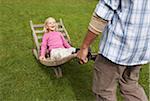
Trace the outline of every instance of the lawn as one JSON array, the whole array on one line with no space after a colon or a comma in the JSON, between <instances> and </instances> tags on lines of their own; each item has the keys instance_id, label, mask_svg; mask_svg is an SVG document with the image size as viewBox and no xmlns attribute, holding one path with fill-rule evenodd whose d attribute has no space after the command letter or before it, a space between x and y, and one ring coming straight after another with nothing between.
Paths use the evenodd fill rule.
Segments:
<instances>
[{"instance_id":1,"label":"lawn","mask_svg":"<svg viewBox=\"0 0 150 101\"><path fill-rule=\"evenodd\" d=\"M93 62L88 62L90 63L84 65L80 65L74 60L67 63L62 66L63 72L63 78L56 78L51 68L48 68L38 63L32 54L32 49L34 45L30 27L28 22L31 20L35 23L42 23L47 17L52 16L57 19L62 18L71 38L72 43L74 47L79 47L86 33L88 24L92 13L98 0L23 0L0 0L0 61L0 101L94 101L95 98L91 90L92 82L92 76ZM144 88L148 96L149 94L149 70L148 65L144 65L142 70L140 74L140 83ZM97 49L98 43L99 38L98 37L92 46L92 48L96 53ZM122 97L117 92L118 96L118 100L121 101Z\"/></svg>"}]
</instances>

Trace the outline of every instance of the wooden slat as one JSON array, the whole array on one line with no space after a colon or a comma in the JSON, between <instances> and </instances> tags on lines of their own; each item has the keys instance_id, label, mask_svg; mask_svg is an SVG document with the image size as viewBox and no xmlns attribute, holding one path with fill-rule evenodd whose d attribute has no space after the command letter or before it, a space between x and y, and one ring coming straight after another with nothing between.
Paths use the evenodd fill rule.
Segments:
<instances>
[{"instance_id":1,"label":"wooden slat","mask_svg":"<svg viewBox=\"0 0 150 101\"><path fill-rule=\"evenodd\" d=\"M37 52L39 53L40 48L37 36L34 29L32 21L30 21L30 25L32 30L32 33L36 47L37 47Z\"/></svg>"},{"instance_id":2,"label":"wooden slat","mask_svg":"<svg viewBox=\"0 0 150 101\"><path fill-rule=\"evenodd\" d=\"M33 27L36 28L43 28L44 26L44 24L34 24ZM56 25L61 26L61 23L59 22L56 23L58 24Z\"/></svg>"},{"instance_id":3,"label":"wooden slat","mask_svg":"<svg viewBox=\"0 0 150 101\"><path fill-rule=\"evenodd\" d=\"M63 32L65 30L62 28L58 28L59 33L60 32Z\"/></svg>"},{"instance_id":4,"label":"wooden slat","mask_svg":"<svg viewBox=\"0 0 150 101\"><path fill-rule=\"evenodd\" d=\"M44 24L34 24L33 27L35 28L39 28L44 27Z\"/></svg>"},{"instance_id":5,"label":"wooden slat","mask_svg":"<svg viewBox=\"0 0 150 101\"><path fill-rule=\"evenodd\" d=\"M37 35L38 39L42 39L42 36L38 36Z\"/></svg>"},{"instance_id":6,"label":"wooden slat","mask_svg":"<svg viewBox=\"0 0 150 101\"><path fill-rule=\"evenodd\" d=\"M58 24L56 25L61 26L61 23L59 22L56 23Z\"/></svg>"},{"instance_id":7,"label":"wooden slat","mask_svg":"<svg viewBox=\"0 0 150 101\"><path fill-rule=\"evenodd\" d=\"M68 42L71 44L70 38L68 33L67 30L66 30L64 25L62 19L60 19L60 24L61 22L62 27L64 30L68 39Z\"/></svg>"},{"instance_id":8,"label":"wooden slat","mask_svg":"<svg viewBox=\"0 0 150 101\"><path fill-rule=\"evenodd\" d=\"M44 33L44 30L35 30L35 33Z\"/></svg>"},{"instance_id":9,"label":"wooden slat","mask_svg":"<svg viewBox=\"0 0 150 101\"><path fill-rule=\"evenodd\" d=\"M36 49L34 49L32 50L34 55L35 55L36 59L38 59L38 53Z\"/></svg>"},{"instance_id":10,"label":"wooden slat","mask_svg":"<svg viewBox=\"0 0 150 101\"><path fill-rule=\"evenodd\" d=\"M35 30L35 33L44 33L44 30ZM66 31L62 28L58 28L58 31L60 32L64 32Z\"/></svg>"}]
</instances>

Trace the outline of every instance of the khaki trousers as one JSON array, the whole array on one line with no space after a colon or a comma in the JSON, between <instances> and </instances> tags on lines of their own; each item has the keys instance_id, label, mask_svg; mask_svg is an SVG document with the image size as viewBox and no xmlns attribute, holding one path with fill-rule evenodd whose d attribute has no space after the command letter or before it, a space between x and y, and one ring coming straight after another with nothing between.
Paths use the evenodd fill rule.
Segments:
<instances>
[{"instance_id":1,"label":"khaki trousers","mask_svg":"<svg viewBox=\"0 0 150 101\"><path fill-rule=\"evenodd\" d=\"M120 91L124 99L124 101L148 101L148 100L145 93L143 89L138 83L140 68L142 66L124 66L118 65L112 62L106 58L101 55L98 55L95 61L94 69L93 88L92 88L94 93L96 96L96 101L117 101L116 98L116 89L117 83L120 88Z\"/></svg>"}]
</instances>

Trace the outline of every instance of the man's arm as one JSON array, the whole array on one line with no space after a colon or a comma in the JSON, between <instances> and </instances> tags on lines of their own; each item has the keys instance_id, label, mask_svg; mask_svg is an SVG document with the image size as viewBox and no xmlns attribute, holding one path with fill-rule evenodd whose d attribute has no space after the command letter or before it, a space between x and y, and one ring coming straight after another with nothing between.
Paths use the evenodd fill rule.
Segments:
<instances>
[{"instance_id":1,"label":"man's arm","mask_svg":"<svg viewBox=\"0 0 150 101\"><path fill-rule=\"evenodd\" d=\"M77 56L80 60L80 63L83 64L87 62L88 49L90 45L94 40L97 36L97 35L92 32L89 30L88 30L87 34L80 48L80 50L77 54Z\"/></svg>"},{"instance_id":2,"label":"man's arm","mask_svg":"<svg viewBox=\"0 0 150 101\"><path fill-rule=\"evenodd\" d=\"M82 44L80 48L80 50L77 55L77 57L81 60L80 63L82 64L87 62L88 49L91 44L99 34L101 32L102 32L107 24L107 21L101 18L94 13L93 14L93 15L89 24L88 29L87 35L86 35Z\"/></svg>"}]
</instances>

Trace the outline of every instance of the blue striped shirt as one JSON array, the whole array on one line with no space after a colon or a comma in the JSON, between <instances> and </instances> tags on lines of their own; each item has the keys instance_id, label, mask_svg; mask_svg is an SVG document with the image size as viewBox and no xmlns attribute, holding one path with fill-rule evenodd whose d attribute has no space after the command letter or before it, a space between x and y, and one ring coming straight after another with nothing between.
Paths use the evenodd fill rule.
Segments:
<instances>
[{"instance_id":1,"label":"blue striped shirt","mask_svg":"<svg viewBox=\"0 0 150 101\"><path fill-rule=\"evenodd\" d=\"M96 7L95 12L97 15L104 19L109 21L107 26L106 26L102 36L101 39L99 48L100 48L99 52L104 56L110 60L118 64L123 65L127 65L129 66L134 65L145 64L150 62L150 0L100 0Z\"/></svg>"}]
</instances>

